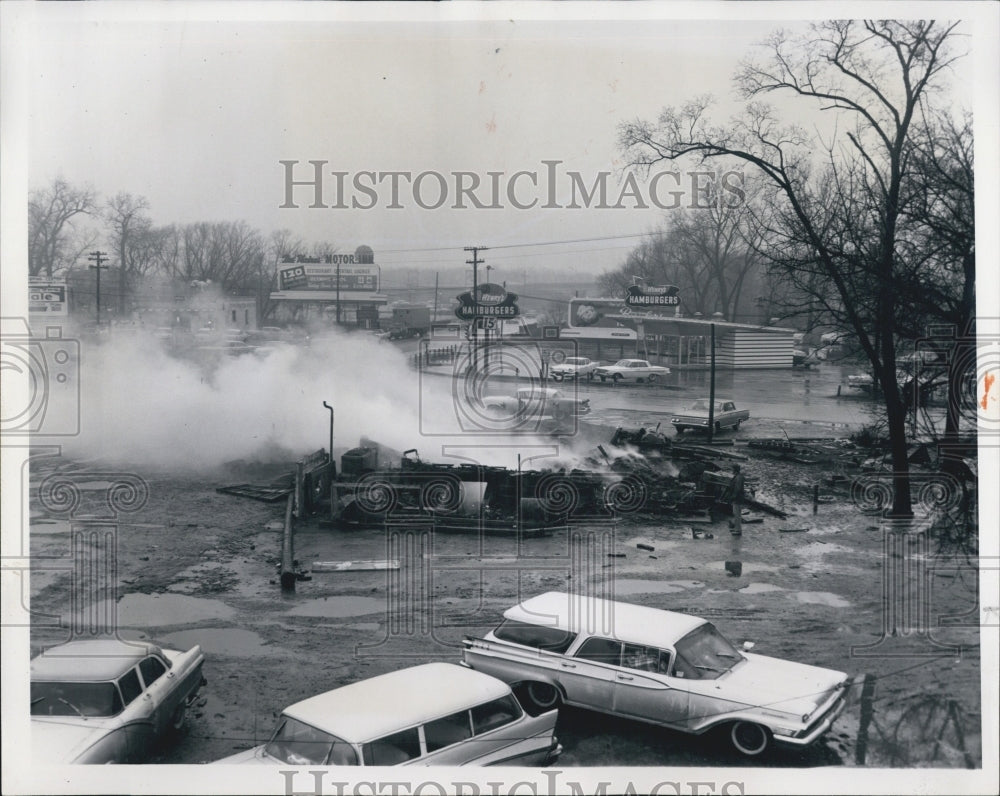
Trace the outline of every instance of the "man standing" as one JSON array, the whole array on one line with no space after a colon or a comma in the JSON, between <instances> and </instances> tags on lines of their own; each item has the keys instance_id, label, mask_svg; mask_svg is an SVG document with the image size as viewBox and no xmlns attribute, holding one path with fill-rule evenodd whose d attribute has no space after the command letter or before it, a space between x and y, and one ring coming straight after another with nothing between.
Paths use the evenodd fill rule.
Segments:
<instances>
[{"instance_id":1,"label":"man standing","mask_svg":"<svg viewBox=\"0 0 1000 796\"><path fill-rule=\"evenodd\" d=\"M731 523L731 533L735 536L741 536L742 505L744 497L744 477L739 464L733 464L733 470L734 474L725 492L724 496L731 504L733 516Z\"/></svg>"}]
</instances>

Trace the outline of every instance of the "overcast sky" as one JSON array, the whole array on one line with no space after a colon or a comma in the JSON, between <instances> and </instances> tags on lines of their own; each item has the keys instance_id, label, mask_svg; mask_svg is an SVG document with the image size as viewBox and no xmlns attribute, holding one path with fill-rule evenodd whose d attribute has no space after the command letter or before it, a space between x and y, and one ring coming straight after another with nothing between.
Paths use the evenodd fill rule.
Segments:
<instances>
[{"instance_id":1,"label":"overcast sky","mask_svg":"<svg viewBox=\"0 0 1000 796\"><path fill-rule=\"evenodd\" d=\"M647 181L639 183L647 210L628 197L621 208L542 207L572 202L570 172L578 172L588 190L602 172L611 172L607 205L617 204L622 174L616 127L625 120L654 117L663 106L711 92L728 111L733 99L729 78L753 45L777 27L802 28L800 20L746 20L728 19L445 21L463 8L448 4L431 8L440 21L370 22L337 19L318 5L213 6L210 14L183 3L136 11L85 4L43 9L28 51L29 186L42 188L58 175L75 184L91 184L104 198L120 191L145 196L156 224L243 219L264 232L286 227L311 242L330 241L346 252L368 243L381 264L413 264L429 270L463 263L465 245L499 246L635 235L659 226L667 212L654 206ZM616 267L639 237L492 251L487 257L500 274L538 267L577 267L593 273ZM338 184L331 172L344 172L342 207L310 208L315 193L308 187L294 187L295 208L284 207L286 172L299 181L313 178L312 160L324 161L323 202L338 205ZM475 196L485 208L458 194L456 171L468 171L463 184L481 180ZM391 179L378 173L403 171L394 203ZM669 201L674 184L660 183L657 199ZM280 160L298 161L290 173ZM256 12L270 18L247 21ZM691 192L690 177L680 189Z\"/></svg>"}]
</instances>

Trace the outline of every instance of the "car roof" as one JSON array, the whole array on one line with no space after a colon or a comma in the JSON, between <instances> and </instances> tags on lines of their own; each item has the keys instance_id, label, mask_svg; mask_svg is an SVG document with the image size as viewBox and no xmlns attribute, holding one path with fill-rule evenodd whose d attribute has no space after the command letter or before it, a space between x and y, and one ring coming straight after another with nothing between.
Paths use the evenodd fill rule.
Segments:
<instances>
[{"instance_id":1,"label":"car roof","mask_svg":"<svg viewBox=\"0 0 1000 796\"><path fill-rule=\"evenodd\" d=\"M364 743L401 729L472 707L510 694L510 686L489 675L454 664L435 662L399 670L350 684L296 703L284 710L283 714L354 743Z\"/></svg>"},{"instance_id":2,"label":"car roof","mask_svg":"<svg viewBox=\"0 0 1000 796\"><path fill-rule=\"evenodd\" d=\"M680 613L638 605L561 592L548 592L525 600L504 612L504 618L559 628L578 634L598 635L634 643L658 647L671 647L681 638L696 628L707 623L704 619Z\"/></svg>"},{"instance_id":3,"label":"car roof","mask_svg":"<svg viewBox=\"0 0 1000 796\"><path fill-rule=\"evenodd\" d=\"M32 681L94 682L114 680L152 653L164 658L162 651L158 646L146 642L115 639L92 639L75 641L49 648L33 659L30 666Z\"/></svg>"}]
</instances>

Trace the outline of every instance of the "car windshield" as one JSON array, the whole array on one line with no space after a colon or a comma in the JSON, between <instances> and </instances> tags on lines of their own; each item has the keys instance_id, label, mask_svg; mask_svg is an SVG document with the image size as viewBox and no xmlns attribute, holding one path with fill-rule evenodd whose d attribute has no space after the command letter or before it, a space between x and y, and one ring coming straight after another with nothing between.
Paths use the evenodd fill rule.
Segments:
<instances>
[{"instance_id":1,"label":"car windshield","mask_svg":"<svg viewBox=\"0 0 1000 796\"><path fill-rule=\"evenodd\" d=\"M729 641L722 636L712 624L705 624L690 632L676 644L676 653L675 674L690 679L716 679L732 668L744 658Z\"/></svg>"},{"instance_id":2,"label":"car windshield","mask_svg":"<svg viewBox=\"0 0 1000 796\"><path fill-rule=\"evenodd\" d=\"M264 750L266 754L291 765L358 765L357 754L353 747L344 740L297 720L285 717Z\"/></svg>"},{"instance_id":3,"label":"car windshield","mask_svg":"<svg viewBox=\"0 0 1000 796\"><path fill-rule=\"evenodd\" d=\"M106 717L115 715L122 711L122 703L117 689L113 683L107 682L81 683L67 682L31 682L31 716L61 716Z\"/></svg>"},{"instance_id":4,"label":"car windshield","mask_svg":"<svg viewBox=\"0 0 1000 796\"><path fill-rule=\"evenodd\" d=\"M631 361L629 360L620 360L615 363L615 367L630 367Z\"/></svg>"},{"instance_id":5,"label":"car windshield","mask_svg":"<svg viewBox=\"0 0 1000 796\"><path fill-rule=\"evenodd\" d=\"M574 366L579 365L584 365L590 361L584 358L578 358L570 357L565 360L565 364Z\"/></svg>"}]
</instances>

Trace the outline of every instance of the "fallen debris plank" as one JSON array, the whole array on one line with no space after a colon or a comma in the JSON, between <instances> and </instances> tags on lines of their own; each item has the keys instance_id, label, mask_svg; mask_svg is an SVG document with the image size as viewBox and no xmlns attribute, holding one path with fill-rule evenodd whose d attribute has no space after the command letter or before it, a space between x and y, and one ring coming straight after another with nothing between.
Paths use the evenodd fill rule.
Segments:
<instances>
[{"instance_id":1,"label":"fallen debris plank","mask_svg":"<svg viewBox=\"0 0 1000 796\"><path fill-rule=\"evenodd\" d=\"M747 506L765 512L782 519L786 519L788 515L783 511L755 499L751 499L745 498L743 502Z\"/></svg>"},{"instance_id":2,"label":"fallen debris plank","mask_svg":"<svg viewBox=\"0 0 1000 796\"><path fill-rule=\"evenodd\" d=\"M808 532L811 529L807 527L801 528L778 528L779 532L786 533Z\"/></svg>"},{"instance_id":3,"label":"fallen debris plank","mask_svg":"<svg viewBox=\"0 0 1000 796\"><path fill-rule=\"evenodd\" d=\"M218 493L250 498L267 502L275 502L284 498L293 491L293 487L278 487L249 484L240 484L216 488Z\"/></svg>"},{"instance_id":4,"label":"fallen debris plank","mask_svg":"<svg viewBox=\"0 0 1000 796\"><path fill-rule=\"evenodd\" d=\"M638 549L649 551L653 551L655 549L654 546L642 543L639 543L636 545Z\"/></svg>"},{"instance_id":5,"label":"fallen debris plank","mask_svg":"<svg viewBox=\"0 0 1000 796\"><path fill-rule=\"evenodd\" d=\"M710 456L747 461L749 457L743 454L716 449L702 445L679 445L675 444L674 451L688 452Z\"/></svg>"},{"instance_id":6,"label":"fallen debris plank","mask_svg":"<svg viewBox=\"0 0 1000 796\"><path fill-rule=\"evenodd\" d=\"M399 560L361 560L357 561L321 561L313 562L312 567L313 572L367 571L376 570L397 570L401 567Z\"/></svg>"}]
</instances>

